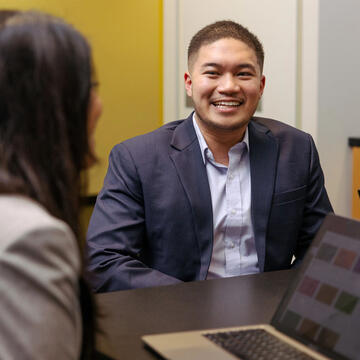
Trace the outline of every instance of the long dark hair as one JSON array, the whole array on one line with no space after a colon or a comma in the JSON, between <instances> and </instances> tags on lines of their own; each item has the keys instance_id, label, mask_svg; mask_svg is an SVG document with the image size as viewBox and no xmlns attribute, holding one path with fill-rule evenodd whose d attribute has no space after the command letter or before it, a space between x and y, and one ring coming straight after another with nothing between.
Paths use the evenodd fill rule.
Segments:
<instances>
[{"instance_id":1,"label":"long dark hair","mask_svg":"<svg viewBox=\"0 0 360 360\"><path fill-rule=\"evenodd\" d=\"M67 223L79 240L79 199L84 186L82 174L87 158L90 154L88 141L87 118L91 87L91 50L83 36L71 26L59 19L48 15L31 12L25 12L12 16L0 30L0 193L14 193L28 196L44 206L51 214ZM82 358L89 358L92 350L94 333L91 299L81 279L81 299L83 314L84 336Z\"/></svg>"}]
</instances>

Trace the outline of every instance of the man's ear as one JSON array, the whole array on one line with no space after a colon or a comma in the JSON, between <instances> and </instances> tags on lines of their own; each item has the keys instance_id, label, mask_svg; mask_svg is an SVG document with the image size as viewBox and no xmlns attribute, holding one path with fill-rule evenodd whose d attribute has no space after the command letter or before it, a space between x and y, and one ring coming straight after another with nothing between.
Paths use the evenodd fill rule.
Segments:
<instances>
[{"instance_id":1,"label":"man's ear","mask_svg":"<svg viewBox=\"0 0 360 360\"><path fill-rule=\"evenodd\" d=\"M190 74L187 71L184 75L185 86L186 92L189 97L192 97L192 82Z\"/></svg>"},{"instance_id":2,"label":"man's ear","mask_svg":"<svg viewBox=\"0 0 360 360\"><path fill-rule=\"evenodd\" d=\"M262 75L260 85L260 96L262 96L263 92L265 87L266 79L264 75Z\"/></svg>"}]
</instances>

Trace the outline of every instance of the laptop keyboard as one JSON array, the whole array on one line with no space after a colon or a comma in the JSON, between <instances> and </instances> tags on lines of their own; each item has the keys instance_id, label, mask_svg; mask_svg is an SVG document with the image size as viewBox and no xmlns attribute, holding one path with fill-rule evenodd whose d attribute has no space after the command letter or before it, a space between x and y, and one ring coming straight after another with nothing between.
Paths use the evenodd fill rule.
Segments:
<instances>
[{"instance_id":1,"label":"laptop keyboard","mask_svg":"<svg viewBox=\"0 0 360 360\"><path fill-rule=\"evenodd\" d=\"M300 351L264 330L258 329L253 330L246 330L212 333L204 334L204 336L219 346L220 346L240 359L245 360L312 360L314 358Z\"/></svg>"}]
</instances>

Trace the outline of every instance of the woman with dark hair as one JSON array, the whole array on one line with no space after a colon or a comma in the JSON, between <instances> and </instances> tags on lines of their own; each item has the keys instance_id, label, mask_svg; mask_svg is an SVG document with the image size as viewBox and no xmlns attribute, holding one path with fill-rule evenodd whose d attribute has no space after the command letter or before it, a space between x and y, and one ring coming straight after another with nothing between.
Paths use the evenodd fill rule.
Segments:
<instances>
[{"instance_id":1,"label":"woman with dark hair","mask_svg":"<svg viewBox=\"0 0 360 360\"><path fill-rule=\"evenodd\" d=\"M92 87L91 52L88 43L78 31L61 20L44 14L24 12L10 17L0 31L0 296L0 345L1 359L85 359L91 357L94 340L94 329L91 297L82 279L82 268L79 249L79 198L85 186L81 171L94 162L93 134L96 123L101 111L101 102Z\"/></svg>"}]
</instances>

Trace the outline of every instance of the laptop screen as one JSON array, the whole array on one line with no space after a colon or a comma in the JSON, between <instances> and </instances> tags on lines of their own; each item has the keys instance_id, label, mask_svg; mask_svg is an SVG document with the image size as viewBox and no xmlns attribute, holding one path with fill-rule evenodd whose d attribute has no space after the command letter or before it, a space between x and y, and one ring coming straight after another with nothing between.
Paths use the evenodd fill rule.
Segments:
<instances>
[{"instance_id":1,"label":"laptop screen","mask_svg":"<svg viewBox=\"0 0 360 360\"><path fill-rule=\"evenodd\" d=\"M274 317L272 324L279 330L293 337L323 353L339 359L360 359L360 222L330 215L324 222L305 258L296 280L290 288Z\"/></svg>"}]
</instances>

